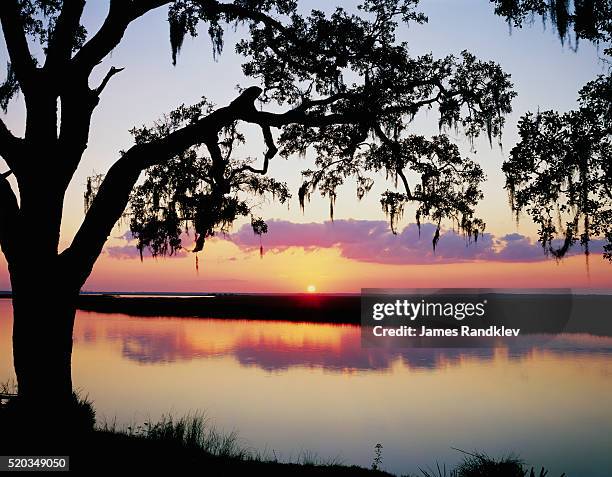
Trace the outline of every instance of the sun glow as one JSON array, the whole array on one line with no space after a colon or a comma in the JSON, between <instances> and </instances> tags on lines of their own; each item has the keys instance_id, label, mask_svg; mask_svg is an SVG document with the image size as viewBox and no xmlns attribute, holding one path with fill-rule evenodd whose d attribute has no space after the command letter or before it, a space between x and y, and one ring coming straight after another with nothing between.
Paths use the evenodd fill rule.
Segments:
<instances>
[{"instance_id":1,"label":"sun glow","mask_svg":"<svg viewBox=\"0 0 612 477\"><path fill-rule=\"evenodd\" d=\"M307 286L307 291L308 293L312 293L316 292L316 286L311 284Z\"/></svg>"}]
</instances>

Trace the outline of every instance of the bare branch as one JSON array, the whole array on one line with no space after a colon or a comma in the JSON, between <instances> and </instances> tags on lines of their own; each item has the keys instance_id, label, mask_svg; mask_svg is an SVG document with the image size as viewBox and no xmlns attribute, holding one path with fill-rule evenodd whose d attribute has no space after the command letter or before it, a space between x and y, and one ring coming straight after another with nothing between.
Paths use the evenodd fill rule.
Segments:
<instances>
[{"instance_id":1,"label":"bare branch","mask_svg":"<svg viewBox=\"0 0 612 477\"><path fill-rule=\"evenodd\" d=\"M264 156L264 163L262 169L256 169L248 165L243 166L235 171L234 175L244 171L250 171L250 172L264 175L268 173L267 172L270 160L275 156L279 149L276 146L269 126L263 125L261 127L264 137L265 142L268 149L267 150Z\"/></svg>"},{"instance_id":2,"label":"bare branch","mask_svg":"<svg viewBox=\"0 0 612 477\"><path fill-rule=\"evenodd\" d=\"M114 75L124 70L124 68L116 68L112 66L104 78L99 86L95 89L95 94L100 95L103 90L106 86L109 81L112 77Z\"/></svg>"}]
</instances>

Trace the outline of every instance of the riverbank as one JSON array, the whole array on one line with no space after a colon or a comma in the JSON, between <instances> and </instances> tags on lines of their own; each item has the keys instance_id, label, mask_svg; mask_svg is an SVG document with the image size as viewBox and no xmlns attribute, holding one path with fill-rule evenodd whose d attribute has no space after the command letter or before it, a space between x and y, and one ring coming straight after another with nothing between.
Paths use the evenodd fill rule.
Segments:
<instances>
[{"instance_id":1,"label":"riverbank","mask_svg":"<svg viewBox=\"0 0 612 477\"><path fill-rule=\"evenodd\" d=\"M137 471L139 475L150 472L192 473L197 472L207 475L334 476L393 477L390 473L331 461L327 462L305 455L296 462L280 462L273 454L263 455L250 449L241 447L235 433L225 434L208 427L205 419L197 416L178 419L166 418L157 423L147 423L139 426L121 428L105 425L92 428L94 412L90 403L80 400L73 415L79 417L73 421L56 422L43 416L34 422L26 416L22 416L15 405L0 403L0 424L4 432L0 436L0 447L9 456L58 456L54 458L14 458L12 464L23 468L31 466L33 470L54 466L68 467L70 471L97 472Z\"/></svg>"},{"instance_id":2,"label":"riverbank","mask_svg":"<svg viewBox=\"0 0 612 477\"><path fill-rule=\"evenodd\" d=\"M0 424L5 432L0 435L0 444L8 455L55 455L55 458L39 458L31 457L13 458L11 464L41 470L41 466L61 466L64 470L126 472L135 471L141 474L151 472L191 473L200 471L206 475L327 476L376 477L394 477L384 470L384 446L379 443L374 446L370 468L341 463L336 459L327 461L309 453L300 453L295 461L280 461L273 451L263 453L241 446L236 432L225 434L209 426L203 415L193 415L177 419L167 416L155 423L149 422L136 426L117 428L115 424L94 426L95 412L91 402L76 395L68 422L42 416L32 421L31 413L24 415L16 399L0 405ZM440 464L436 463L437 472L419 468L423 477L514 477L535 476L533 467L527 467L520 458L511 455L497 459L478 452L467 452L456 449L463 455L463 461L447 473L444 465L444 474L440 473ZM548 475L543 467L539 475Z\"/></svg>"}]
</instances>

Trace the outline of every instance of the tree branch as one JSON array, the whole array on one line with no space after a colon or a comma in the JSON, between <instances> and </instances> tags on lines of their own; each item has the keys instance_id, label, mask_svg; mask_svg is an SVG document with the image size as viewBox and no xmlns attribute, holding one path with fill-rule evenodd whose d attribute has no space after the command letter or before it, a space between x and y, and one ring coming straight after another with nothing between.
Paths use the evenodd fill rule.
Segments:
<instances>
[{"instance_id":1,"label":"tree branch","mask_svg":"<svg viewBox=\"0 0 612 477\"><path fill-rule=\"evenodd\" d=\"M397 163L395 169L396 174L401 180L405 190L407 199L409 200L413 200L412 192L407 179L404 173L402 168L400 155L399 148L396 142L391 140L384 132L381 127L377 124L374 129L376 134L381 140L385 144L389 146L393 152Z\"/></svg>"},{"instance_id":2,"label":"tree branch","mask_svg":"<svg viewBox=\"0 0 612 477\"><path fill-rule=\"evenodd\" d=\"M98 95L99 96L106 86L109 81L112 77L114 75L124 70L124 68L116 68L112 66L104 78L99 86L94 90L97 96Z\"/></svg>"},{"instance_id":3,"label":"tree branch","mask_svg":"<svg viewBox=\"0 0 612 477\"><path fill-rule=\"evenodd\" d=\"M413 198L411 190L407 179L402 169L398 167L396 171L398 175L402 181L403 184L406 192L406 196L408 200L413 200Z\"/></svg>"},{"instance_id":4,"label":"tree branch","mask_svg":"<svg viewBox=\"0 0 612 477\"><path fill-rule=\"evenodd\" d=\"M200 2L202 6L209 9L212 14L219 13L226 15L228 21L243 20L249 19L258 22L262 23L268 27L275 29L282 33L289 33L282 23L268 15L260 11L250 9L241 5L230 3L220 3L215 0L201 0Z\"/></svg>"},{"instance_id":5,"label":"tree branch","mask_svg":"<svg viewBox=\"0 0 612 477\"><path fill-rule=\"evenodd\" d=\"M49 41L45 64L45 68L52 67L65 62L71 58L73 50L75 38L80 24L80 20L85 6L85 0L71 0L63 2L62 9L57 19L53 33Z\"/></svg>"},{"instance_id":6,"label":"tree branch","mask_svg":"<svg viewBox=\"0 0 612 477\"><path fill-rule=\"evenodd\" d=\"M351 97L350 93L341 92L328 97L314 100L310 99L305 99L300 105L295 108L296 111L305 111L312 107L321 106L328 106L341 99L347 99Z\"/></svg>"},{"instance_id":7,"label":"tree branch","mask_svg":"<svg viewBox=\"0 0 612 477\"><path fill-rule=\"evenodd\" d=\"M17 0L2 0L0 3L0 20L11 63L16 75L18 81L24 94L28 94L32 82L31 80L36 68L35 62L30 52L28 45L19 3Z\"/></svg>"},{"instance_id":8,"label":"tree branch","mask_svg":"<svg viewBox=\"0 0 612 477\"><path fill-rule=\"evenodd\" d=\"M269 126L261 126L267 148L268 148L264 156L264 163L262 169L256 169L249 165L245 165L236 170L233 175L237 174L244 171L249 171L253 173L265 175L267 172L270 160L275 156L279 149L276 146Z\"/></svg>"},{"instance_id":9,"label":"tree branch","mask_svg":"<svg viewBox=\"0 0 612 477\"><path fill-rule=\"evenodd\" d=\"M247 89L235 100L227 106L219 109L193 123L179 129L158 140L133 146L109 169L71 245L61 255L61 259L76 272L79 288L84 283L114 226L123 213L129 200L129 196L141 173L144 169L167 160L192 146L216 140L219 131L236 120L243 110L255 110L254 101L262 92L261 88L253 87Z\"/></svg>"},{"instance_id":10,"label":"tree branch","mask_svg":"<svg viewBox=\"0 0 612 477\"><path fill-rule=\"evenodd\" d=\"M111 0L108 14L101 28L77 53L74 57L75 66L84 71L89 72L98 64L118 45L130 23L153 9L172 3L173 0L140 0L129 2L125 0ZM250 9L240 5L229 3L220 3L215 0L201 0L200 2L203 8L207 8L212 13L222 14L226 16L227 21L238 20L250 20L262 23L287 35L289 33L282 23L260 11Z\"/></svg>"},{"instance_id":11,"label":"tree branch","mask_svg":"<svg viewBox=\"0 0 612 477\"><path fill-rule=\"evenodd\" d=\"M22 141L22 139L15 137L6 125L2 119L0 119L0 154L12 171L18 169L17 154L20 145Z\"/></svg>"},{"instance_id":12,"label":"tree branch","mask_svg":"<svg viewBox=\"0 0 612 477\"><path fill-rule=\"evenodd\" d=\"M216 110L207 116L176 130L162 138L133 146L111 167L100 187L71 246L61 254L63 260L76 271L80 287L84 283L114 226L123 213L128 203L130 194L142 171L147 168L165 161L193 146L201 144L216 146L220 130L238 120L260 125L268 149L265 155L263 169L258 169L245 165L242 170L248 170L254 173L266 174L270 159L278 152L271 133L272 126L278 128L291 124L300 124L311 127L323 127L335 124L371 124L373 120L371 113L355 111L349 113L319 114L308 113L303 107L298 107L282 113L274 113L256 110L255 102L262 92L260 87L252 87L245 90L227 106ZM312 107L323 103L316 101Z\"/></svg>"},{"instance_id":13,"label":"tree branch","mask_svg":"<svg viewBox=\"0 0 612 477\"><path fill-rule=\"evenodd\" d=\"M0 175L0 246L8 261L10 262L15 254L17 225L19 210L17 199L7 178L11 174L11 170Z\"/></svg>"},{"instance_id":14,"label":"tree branch","mask_svg":"<svg viewBox=\"0 0 612 477\"><path fill-rule=\"evenodd\" d=\"M111 0L107 17L97 33L88 41L87 41L75 55L73 59L75 66L79 69L88 73L98 64L119 44L129 24L149 11L169 3L173 0L143 0L137 1L115 0Z\"/></svg>"}]
</instances>

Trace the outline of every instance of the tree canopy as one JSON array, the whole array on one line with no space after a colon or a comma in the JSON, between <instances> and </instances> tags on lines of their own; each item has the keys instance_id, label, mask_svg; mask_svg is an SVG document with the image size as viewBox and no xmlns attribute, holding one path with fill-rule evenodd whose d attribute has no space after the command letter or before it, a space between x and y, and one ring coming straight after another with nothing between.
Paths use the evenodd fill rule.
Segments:
<instances>
[{"instance_id":1,"label":"tree canopy","mask_svg":"<svg viewBox=\"0 0 612 477\"><path fill-rule=\"evenodd\" d=\"M169 17L173 62L177 59L185 35L196 35L198 21L207 24L216 55L222 52L224 26L235 22L246 23L250 34L236 45L236 52L244 57L243 72L261 85L246 90L251 108L210 138L177 154L171 161L147 170L144 183L131 196L131 229L141 249L148 246L153 254L171 253L181 247L181 234L191 226L197 235L195 251L202 249L205 239L230 225L236 217L250 215L256 234L266 230L264 222L254 215L246 195L270 193L282 202L291 197L285 185L273 179L261 177L269 171L269 162L278 153L286 157L312 150L316 153L315 168L303 172L304 182L297 192L301 207L315 190L329 199L331 219L338 187L351 177L357 182L357 198L361 200L372 187L374 174L383 171L395 186L381 196L381 205L390 218L392 229L408 203L415 205L417 222L428 218L439 226L432 242L435 248L443 220L450 220L469 236L477 238L485 223L475 216L474 207L482 196L480 186L485 177L478 163L460 155L458 148L442 131L460 126L471 140L483 133L490 139L501 137L505 115L511 111L511 100L515 96L509 77L496 63L481 61L468 52L439 59L429 55L411 57L406 43L395 40L399 22L425 22L427 17L416 11L417 0L367 0L355 14L338 7L330 16L316 10L303 15L294 1L244 1L226 5L208 1L177 1L170 6ZM196 121L215 109L206 101L188 108L179 108L152 128L134 129L137 144L166 134L183 123ZM267 150L262 165L256 168L251 158L233 159L234 145L245 140L239 129L240 121L259 123ZM437 108L441 134L430 139L410 132L410 122L420 110ZM281 109L278 113L256 110L252 103L256 98L260 108Z\"/></svg>"},{"instance_id":2,"label":"tree canopy","mask_svg":"<svg viewBox=\"0 0 612 477\"><path fill-rule=\"evenodd\" d=\"M115 223L126 211L140 250L148 247L154 255L173 253L183 246L181 238L185 231L195 231L195 251L201 250L207 238L228 228L238 216L250 217L255 233L266 232L266 225L257 214L255 196L271 196L284 203L292 196L285 183L269 177L272 159L315 152L314 168L303 172L303 182L297 193L301 207L315 191L329 199L331 218L339 187L349 179L357 182L357 199L365 197L382 171L391 184L379 200L393 227L409 205L414 209L417 223L427 219L438 225L432 246L436 246L442 222L450 221L468 236L477 238L486 225L475 213L485 173L471 157L463 157L446 130L461 129L471 141L480 135L499 140L515 94L509 75L495 62L480 60L466 50L456 57L411 56L407 43L396 39L400 25L427 22L417 0L366 0L353 12L338 6L329 13L299 7L296 0L158 0L110 1L108 14L99 30L90 35L80 23L85 1L13 0L3 2L0 13L10 58L5 82L0 87L0 107L5 109L18 91L23 91L28 112L25 142L16 139L2 123L0 151L20 183L31 174L14 158L43 131L65 159L63 167L53 170L63 188L68 183L87 145L90 117L109 81L122 69L112 67L97 87L87 85L93 69L120 43L127 26L152 9L167 5L172 62L179 61L184 38L197 35L203 25L213 43L213 55L223 53L225 29L238 26L245 34L235 46L248 82L229 105L217 106L206 98L194 105L182 105L152 125L132 129L135 145L124 151L105 176L87 185L85 219L71 245L60 255L77 268L80 282L84 281ZM552 249L552 236L561 234L569 246L578 239L586 246L593 234L607 234L609 121L602 112L609 94L609 76L593 80L581 93L580 109L566 114L546 112L525 116L519 125L521 140L504 167L515 210L527 210L541 227L541 241L550 252L562 256L564 248ZM573 31L575 39L603 43L610 42L610 0L492 0L496 12L517 27L537 15L553 22L563 40ZM265 149L264 158L241 157L237 146L245 141L243 124L258 125ZM431 138L412 132L410 123L419 112L434 109L441 131ZM561 213L578 211L579 233L574 215L563 227L552 228L548 212L558 208ZM585 167L568 159L578 148L587 159L589 173L576 180ZM27 37L41 44L44 59L30 53ZM588 124L590 146L573 141ZM574 191L592 187L600 187L585 197ZM544 191L545 179L557 186ZM4 175L0 184L8 194Z\"/></svg>"},{"instance_id":3,"label":"tree canopy","mask_svg":"<svg viewBox=\"0 0 612 477\"><path fill-rule=\"evenodd\" d=\"M612 261L612 74L609 59L605 59L608 71L586 84L578 93L578 108L565 113L550 110L524 114L518 124L520 141L512 150L509 158L503 165L512 208L518 214L524 210L539 227L539 240L545 252L557 258L565 256L572 246L579 242L587 256L590 252L589 243L597 238L605 238L604 257ZM496 4L496 13L505 17L516 26L522 26L525 21L539 14L545 22L550 20L562 41L570 39L572 31L577 47L580 39L604 46L604 54L612 56L612 1L605 0L490 0Z\"/></svg>"},{"instance_id":4,"label":"tree canopy","mask_svg":"<svg viewBox=\"0 0 612 477\"><path fill-rule=\"evenodd\" d=\"M522 117L519 123L520 142L512 149L509 160L503 164L512 206L517 213L524 209L539 226L539 239L546 252L560 259L578 241L589 254L589 242L596 237L606 236L605 257L612 260L612 77L603 75L590 82L579 91L579 109L563 113L548 111L529 113ZM554 239L561 239L561 244L556 243Z\"/></svg>"}]
</instances>

